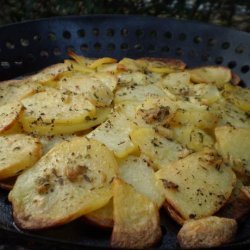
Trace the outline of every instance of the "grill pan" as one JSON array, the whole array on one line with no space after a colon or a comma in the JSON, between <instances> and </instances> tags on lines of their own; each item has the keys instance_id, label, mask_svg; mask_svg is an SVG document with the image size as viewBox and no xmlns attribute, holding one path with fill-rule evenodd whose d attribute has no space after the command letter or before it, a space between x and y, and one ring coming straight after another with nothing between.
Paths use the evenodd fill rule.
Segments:
<instances>
[{"instance_id":1,"label":"grill pan","mask_svg":"<svg viewBox=\"0 0 250 250\"><path fill-rule=\"evenodd\" d=\"M67 51L71 50L89 57L100 57L107 56L119 59L126 57L136 58L143 57L165 57L182 59L190 67L205 65L223 65L229 67L240 76L242 85L250 88L250 34L235 30L196 22L152 17L99 15L97 16L68 17L50 18L5 26L0 28L0 80L10 79L34 72L52 64L63 61L67 57ZM33 232L21 231L13 223L11 212L11 206L7 200L7 192L0 190L0 230L6 235L43 242L74 248L99 249L109 248L111 232L98 229L81 221L76 221L64 226L52 229ZM176 237L179 227L162 212L161 220L163 239L154 249L179 249ZM250 249L250 217L239 225L239 230L234 242L220 248L222 249Z\"/></svg>"}]
</instances>

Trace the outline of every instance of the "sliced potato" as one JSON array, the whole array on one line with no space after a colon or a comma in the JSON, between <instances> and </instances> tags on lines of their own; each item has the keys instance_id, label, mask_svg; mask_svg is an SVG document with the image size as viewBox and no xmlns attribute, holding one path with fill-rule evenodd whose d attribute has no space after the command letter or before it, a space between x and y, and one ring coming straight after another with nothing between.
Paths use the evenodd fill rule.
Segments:
<instances>
[{"instance_id":1,"label":"sliced potato","mask_svg":"<svg viewBox=\"0 0 250 250\"><path fill-rule=\"evenodd\" d=\"M117 104L125 102L143 102L147 97L152 96L160 96L164 97L165 95L164 91L159 87L154 85L148 85L144 86L138 85L140 86L134 86L122 87L116 91L114 100L115 104Z\"/></svg>"},{"instance_id":2,"label":"sliced potato","mask_svg":"<svg viewBox=\"0 0 250 250\"><path fill-rule=\"evenodd\" d=\"M224 84L230 82L232 78L232 75L230 69L220 66L203 66L205 67L201 67L188 70L191 76L191 81L195 83L200 83L213 84L217 86L218 87L223 87Z\"/></svg>"},{"instance_id":3,"label":"sliced potato","mask_svg":"<svg viewBox=\"0 0 250 250\"><path fill-rule=\"evenodd\" d=\"M244 88L238 86L234 86L230 84L226 84L224 87L224 89L223 96L228 100L231 102L236 106L242 110L248 112L250 112L250 89Z\"/></svg>"},{"instance_id":4,"label":"sliced potato","mask_svg":"<svg viewBox=\"0 0 250 250\"><path fill-rule=\"evenodd\" d=\"M118 179L115 179L114 184L114 225L111 242L111 246L115 248L126 248L139 249L149 247L156 243L160 240L161 236L161 231L159 218L159 214L157 206L151 201L143 195L136 192L134 188L129 185Z\"/></svg>"},{"instance_id":5,"label":"sliced potato","mask_svg":"<svg viewBox=\"0 0 250 250\"><path fill-rule=\"evenodd\" d=\"M186 249L209 248L219 246L223 244L227 243L231 241L235 235L237 230L237 225L236 221L232 219L222 218L214 216L209 216L211 217L204 218L197 220L191 220L186 222L178 233L177 238L180 244L181 248Z\"/></svg>"},{"instance_id":6,"label":"sliced potato","mask_svg":"<svg viewBox=\"0 0 250 250\"><path fill-rule=\"evenodd\" d=\"M61 78L58 83L58 87L63 90L68 90L74 93L81 94L82 94L90 101L96 106L100 107L105 106L109 106L111 103L113 98L113 94L111 90L106 85L102 83L102 81L95 76L90 74L82 74L78 73L70 76L66 76Z\"/></svg>"},{"instance_id":7,"label":"sliced potato","mask_svg":"<svg viewBox=\"0 0 250 250\"><path fill-rule=\"evenodd\" d=\"M14 126L22 110L22 104L19 102L9 102L11 103L0 106L0 133L1 133L7 130L11 129L12 126Z\"/></svg>"},{"instance_id":8,"label":"sliced potato","mask_svg":"<svg viewBox=\"0 0 250 250\"><path fill-rule=\"evenodd\" d=\"M30 82L46 83L46 82L54 80L60 73L64 72L69 70L66 64L62 63L57 63L59 64L55 64L44 69L39 72L28 77L26 77L26 81L27 80Z\"/></svg>"},{"instance_id":9,"label":"sliced potato","mask_svg":"<svg viewBox=\"0 0 250 250\"><path fill-rule=\"evenodd\" d=\"M113 228L114 223L113 216L113 199L111 199L105 206L99 209L85 215L84 218L88 221L97 226L104 228Z\"/></svg>"},{"instance_id":10,"label":"sliced potato","mask_svg":"<svg viewBox=\"0 0 250 250\"><path fill-rule=\"evenodd\" d=\"M93 138L103 143L119 158L120 158L124 157L133 152L137 149L135 145L133 143L130 138L130 132L131 134L133 128L132 123L128 117L126 116L124 112L120 111L116 111L112 114L111 114L110 118L89 134L88 135L89 138Z\"/></svg>"},{"instance_id":11,"label":"sliced potato","mask_svg":"<svg viewBox=\"0 0 250 250\"><path fill-rule=\"evenodd\" d=\"M100 108L96 109L96 115L93 117L89 117L87 116L82 122L73 124L67 123L69 124L62 124L46 123L40 120L35 122L30 122L25 116L21 116L21 120L23 127L24 131L35 134L48 136L64 134L71 134L77 132L85 131L104 122L107 119L110 112L110 108Z\"/></svg>"},{"instance_id":12,"label":"sliced potato","mask_svg":"<svg viewBox=\"0 0 250 250\"><path fill-rule=\"evenodd\" d=\"M143 72L128 72L124 71L126 72L120 72L118 75L118 81L120 86L126 86L143 85L147 85L148 83L148 77L147 75L142 73Z\"/></svg>"},{"instance_id":13,"label":"sliced potato","mask_svg":"<svg viewBox=\"0 0 250 250\"><path fill-rule=\"evenodd\" d=\"M185 158L168 165L161 169L156 173L156 177L161 180L165 190L165 197L167 201L180 215L185 220L192 219L196 219L212 215L222 207L228 200L231 194L236 181L235 175L231 168L226 167L222 162L222 161L213 150L204 150L197 153L193 153Z\"/></svg>"},{"instance_id":14,"label":"sliced potato","mask_svg":"<svg viewBox=\"0 0 250 250\"><path fill-rule=\"evenodd\" d=\"M215 146L217 150L222 156L224 161L228 163L232 166L234 170L242 174L246 174L246 175L250 176L250 156L249 152L250 148L250 128L235 128L228 126L224 126L215 128L215 132L216 142Z\"/></svg>"},{"instance_id":15,"label":"sliced potato","mask_svg":"<svg viewBox=\"0 0 250 250\"><path fill-rule=\"evenodd\" d=\"M68 92L68 93L55 90L53 92L52 90L39 93L27 98L23 99L22 103L25 109L22 120L23 119L31 123L36 123L40 121L45 123L62 124L72 124L79 123L84 121L86 117L92 117L96 114L96 109L94 105L86 99L83 95L79 95Z\"/></svg>"},{"instance_id":16,"label":"sliced potato","mask_svg":"<svg viewBox=\"0 0 250 250\"><path fill-rule=\"evenodd\" d=\"M13 101L20 101L24 98L30 95L35 93L37 90L37 86L35 83L29 84L26 79L21 79L23 80L12 80L1 82L0 87L0 106L7 104Z\"/></svg>"},{"instance_id":17,"label":"sliced potato","mask_svg":"<svg viewBox=\"0 0 250 250\"><path fill-rule=\"evenodd\" d=\"M37 160L41 157L42 151L41 144L37 139L27 135L23 134L14 134L12 135L8 135L0 136L0 179L8 178L16 175L20 172L34 165Z\"/></svg>"},{"instance_id":18,"label":"sliced potato","mask_svg":"<svg viewBox=\"0 0 250 250\"><path fill-rule=\"evenodd\" d=\"M217 126L229 125L238 128L250 127L250 123L249 114L245 112L231 103L222 98L221 97L220 101L213 103L210 110L218 116L219 118Z\"/></svg>"},{"instance_id":19,"label":"sliced potato","mask_svg":"<svg viewBox=\"0 0 250 250\"><path fill-rule=\"evenodd\" d=\"M173 133L173 139L174 139L181 144L189 149L196 151L201 151L204 147L208 147L212 148L214 144L214 139L207 133L205 131L198 128L194 126L186 126L176 127L172 129Z\"/></svg>"},{"instance_id":20,"label":"sliced potato","mask_svg":"<svg viewBox=\"0 0 250 250\"><path fill-rule=\"evenodd\" d=\"M142 128L134 130L131 134L131 138L134 144L138 146L142 154L145 154L153 163L156 169L160 169L166 166L170 163L186 156L190 152L182 146L176 142L163 137L156 133L153 129L149 128Z\"/></svg>"},{"instance_id":21,"label":"sliced potato","mask_svg":"<svg viewBox=\"0 0 250 250\"><path fill-rule=\"evenodd\" d=\"M98 209L107 204L112 196L111 184L116 172L117 164L113 154L103 145L95 140L83 138L76 138L68 142L64 142L57 145L51 150L32 168L27 170L18 177L13 189L9 195L9 199L13 207L13 214L15 222L22 228L29 229L37 229L50 227L66 223L86 214Z\"/></svg>"},{"instance_id":22,"label":"sliced potato","mask_svg":"<svg viewBox=\"0 0 250 250\"><path fill-rule=\"evenodd\" d=\"M152 201L160 208L165 198L163 188L159 185L157 185L157 181L154 175L154 171L144 157L139 157L133 156L129 156L119 164L118 173L119 178L125 182L133 186L137 192L142 194L149 198Z\"/></svg>"}]
</instances>

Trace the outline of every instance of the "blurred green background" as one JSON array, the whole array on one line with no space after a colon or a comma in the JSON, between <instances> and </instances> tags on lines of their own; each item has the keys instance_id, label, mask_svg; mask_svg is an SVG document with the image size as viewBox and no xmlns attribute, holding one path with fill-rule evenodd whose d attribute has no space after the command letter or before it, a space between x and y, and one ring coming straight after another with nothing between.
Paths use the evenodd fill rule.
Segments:
<instances>
[{"instance_id":1,"label":"blurred green background","mask_svg":"<svg viewBox=\"0 0 250 250\"><path fill-rule=\"evenodd\" d=\"M27 20L55 16L74 15L97 14L129 14L150 15L168 17L173 17L183 19L190 19L202 21L233 27L250 32L250 0L174 0L137 0L133 1L129 0L66 0L42 0L38 1L26 0L1 0L0 21L0 25Z\"/></svg>"}]
</instances>

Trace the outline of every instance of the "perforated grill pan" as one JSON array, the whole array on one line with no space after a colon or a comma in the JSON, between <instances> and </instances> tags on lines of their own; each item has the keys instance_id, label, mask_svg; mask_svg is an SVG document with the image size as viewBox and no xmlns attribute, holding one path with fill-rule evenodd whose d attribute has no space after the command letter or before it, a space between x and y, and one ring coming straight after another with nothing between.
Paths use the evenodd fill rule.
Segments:
<instances>
[{"instance_id":1,"label":"perforated grill pan","mask_svg":"<svg viewBox=\"0 0 250 250\"><path fill-rule=\"evenodd\" d=\"M36 71L52 64L63 61L67 57L67 51L71 50L89 57L100 57L107 56L119 59L126 57L136 58L143 57L158 57L179 58L186 62L189 67L205 65L223 65L229 67L240 76L243 85L250 87L250 34L234 30L191 21L181 21L153 17L131 16L85 16L81 17L65 17L45 19L6 26L0 28L0 81L13 78ZM36 232L28 232L20 231L13 223L11 212L11 207L7 200L7 192L0 190L0 230L6 234L33 240L81 249L90 249L109 248L111 232L98 229L81 221L76 221L58 228ZM162 212L161 220L163 239L154 249L179 249L176 237L179 227ZM234 242L220 248L224 249L250 249L250 218L240 224L237 236Z\"/></svg>"}]
</instances>

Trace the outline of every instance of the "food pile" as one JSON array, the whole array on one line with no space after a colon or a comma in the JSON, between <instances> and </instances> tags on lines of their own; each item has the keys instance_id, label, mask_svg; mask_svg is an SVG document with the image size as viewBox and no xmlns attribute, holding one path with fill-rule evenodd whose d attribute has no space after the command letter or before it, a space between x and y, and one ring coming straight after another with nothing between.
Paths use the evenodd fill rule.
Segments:
<instances>
[{"instance_id":1,"label":"food pile","mask_svg":"<svg viewBox=\"0 0 250 250\"><path fill-rule=\"evenodd\" d=\"M181 226L177 237L181 248L197 248L218 246L233 240L237 230L237 222L250 213L250 91L237 85L241 79L227 68L218 66L210 66L188 69L181 60L152 58L133 59L125 58L118 62L112 58L89 59L70 52L70 59L18 80L3 81L0 85L0 187L10 190L8 199L12 204L14 221L21 229L34 230L58 226L76 219L87 221L104 228L112 228L111 246L117 248L148 248L159 242L162 236L159 212L161 207Z\"/></svg>"}]
</instances>

